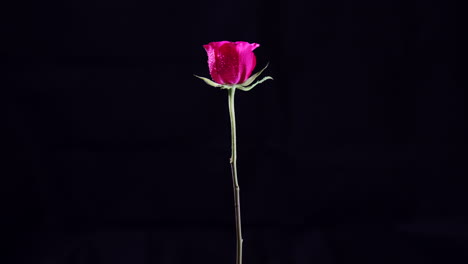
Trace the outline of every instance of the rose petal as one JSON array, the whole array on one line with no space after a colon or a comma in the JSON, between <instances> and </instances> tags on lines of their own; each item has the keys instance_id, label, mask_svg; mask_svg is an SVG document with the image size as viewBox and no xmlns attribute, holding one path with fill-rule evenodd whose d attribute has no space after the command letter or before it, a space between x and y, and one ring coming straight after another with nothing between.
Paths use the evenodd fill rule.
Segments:
<instances>
[{"instance_id":1,"label":"rose petal","mask_svg":"<svg viewBox=\"0 0 468 264\"><path fill-rule=\"evenodd\" d=\"M256 57L254 53L253 54L253 50L260 46L259 44L255 43L251 43L240 41L236 42L235 41L237 51L239 55L239 78L238 83L242 83L246 81L251 75L256 65Z\"/></svg>"},{"instance_id":2,"label":"rose petal","mask_svg":"<svg viewBox=\"0 0 468 264\"><path fill-rule=\"evenodd\" d=\"M207 53L208 59L208 65L210 74L213 80L218 83L221 83L219 76L216 69L216 54L219 46L223 44L229 42L227 41L223 41L219 42L212 42L203 46L205 49Z\"/></svg>"}]
</instances>

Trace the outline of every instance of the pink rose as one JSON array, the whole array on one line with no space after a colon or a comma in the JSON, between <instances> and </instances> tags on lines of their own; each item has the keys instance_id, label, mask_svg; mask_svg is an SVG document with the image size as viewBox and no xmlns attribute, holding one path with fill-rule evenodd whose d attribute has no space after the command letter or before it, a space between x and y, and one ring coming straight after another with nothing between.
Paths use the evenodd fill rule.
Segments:
<instances>
[{"instance_id":1,"label":"pink rose","mask_svg":"<svg viewBox=\"0 0 468 264\"><path fill-rule=\"evenodd\" d=\"M249 91L257 85L273 78L268 76L259 81L254 82L268 66L268 65L254 75L251 74L256 65L256 58L253 50L261 45L254 43L250 43L242 41L232 42L224 41L212 42L203 46L207 52L209 69L212 80L196 75L193 76L201 79L210 86L228 90L228 101L229 113L231 124L231 149L232 151L230 160L234 191L236 224L236 237L237 241L236 246L236 264L242 263L242 241L243 243L241 228L240 199L240 195L237 177L237 167L236 132L234 104L235 90Z\"/></svg>"},{"instance_id":2,"label":"pink rose","mask_svg":"<svg viewBox=\"0 0 468 264\"><path fill-rule=\"evenodd\" d=\"M212 42L206 45L203 45L208 55L208 64L211 77L217 84L226 84L231 85L244 83L250 76L256 65L256 58L253 52L254 49L260 46L258 43L250 43L242 41L233 42L225 41L221 41L219 42Z\"/></svg>"}]
</instances>

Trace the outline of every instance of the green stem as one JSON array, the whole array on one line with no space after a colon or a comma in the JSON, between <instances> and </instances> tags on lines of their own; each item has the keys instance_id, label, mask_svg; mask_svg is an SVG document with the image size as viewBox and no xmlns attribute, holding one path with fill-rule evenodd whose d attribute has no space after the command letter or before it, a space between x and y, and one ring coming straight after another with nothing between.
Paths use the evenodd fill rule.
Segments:
<instances>
[{"instance_id":1,"label":"green stem","mask_svg":"<svg viewBox=\"0 0 468 264\"><path fill-rule=\"evenodd\" d=\"M241 227L240 197L240 190L238 182L237 173L237 161L236 138L236 129L235 110L234 105L235 87L228 90L228 100L231 128L231 148L232 152L230 160L232 177L233 182L234 196L235 215L236 231L236 264L242 264L242 243L243 243Z\"/></svg>"}]
</instances>

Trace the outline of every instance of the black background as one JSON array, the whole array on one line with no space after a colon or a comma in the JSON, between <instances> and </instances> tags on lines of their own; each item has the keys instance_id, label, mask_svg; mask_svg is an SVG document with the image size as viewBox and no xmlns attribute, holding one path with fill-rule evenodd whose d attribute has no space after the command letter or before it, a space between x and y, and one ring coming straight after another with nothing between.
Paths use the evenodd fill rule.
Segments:
<instances>
[{"instance_id":1,"label":"black background","mask_svg":"<svg viewBox=\"0 0 468 264\"><path fill-rule=\"evenodd\" d=\"M265 74L276 78L260 85L250 92L237 91L238 157L245 244L244 263L324 263L468 263L467 186L463 180L462 143L464 139L463 90L456 85L456 7L445 1L248 1L146 1L114 0L74 1L10 1L2 4L1 15L3 75L0 102L6 114L2 121L4 162L1 169L2 213L2 239L8 245L2 248L2 259L9 263L145 263L234 263L235 246L233 201L229 166L230 138L226 91L208 86L191 74L209 76L203 44L223 40L257 42L257 70L271 62Z\"/></svg>"}]
</instances>

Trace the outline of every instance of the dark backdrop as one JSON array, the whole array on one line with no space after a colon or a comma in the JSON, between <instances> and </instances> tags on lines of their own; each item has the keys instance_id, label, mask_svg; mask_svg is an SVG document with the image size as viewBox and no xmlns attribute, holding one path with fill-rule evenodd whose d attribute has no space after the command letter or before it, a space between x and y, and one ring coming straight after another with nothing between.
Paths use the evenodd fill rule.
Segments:
<instances>
[{"instance_id":1,"label":"dark backdrop","mask_svg":"<svg viewBox=\"0 0 468 264\"><path fill-rule=\"evenodd\" d=\"M1 5L2 76L1 82L2 129L2 149L5 155L1 169L2 212L2 259L9 263L119 264L180 263L234 263L235 245L233 199L229 166L230 138L226 91L208 86L191 74L209 76L203 44L223 40L256 42L262 45L256 50L258 69L271 62L266 74L275 77L247 93L237 91L238 151L245 244L245 263L315 263L468 263L467 186L463 181L461 147L464 140L463 90L456 85L456 8L446 1L261 1L158 1L104 0L92 1L74 0L70 1L9 1Z\"/></svg>"}]
</instances>

